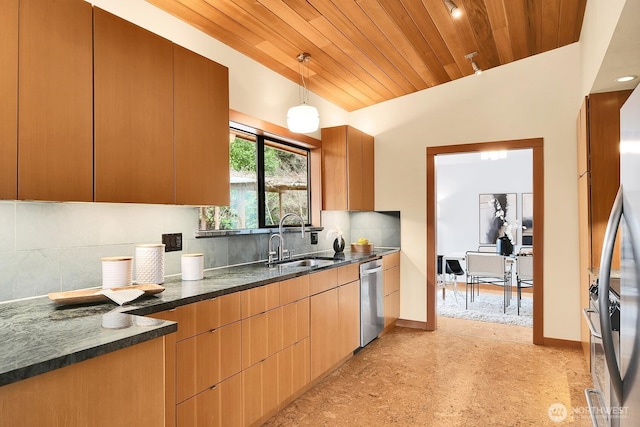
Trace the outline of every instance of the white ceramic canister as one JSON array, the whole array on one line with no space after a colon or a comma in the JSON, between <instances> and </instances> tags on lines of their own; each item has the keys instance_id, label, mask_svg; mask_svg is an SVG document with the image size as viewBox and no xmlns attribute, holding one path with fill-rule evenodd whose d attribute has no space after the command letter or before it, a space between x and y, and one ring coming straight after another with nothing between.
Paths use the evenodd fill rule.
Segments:
<instances>
[{"instance_id":1,"label":"white ceramic canister","mask_svg":"<svg viewBox=\"0 0 640 427\"><path fill-rule=\"evenodd\" d=\"M114 288L128 286L132 284L132 257L122 256L118 256L116 257L105 257L101 259L102 263L102 288Z\"/></svg>"},{"instance_id":2,"label":"white ceramic canister","mask_svg":"<svg viewBox=\"0 0 640 427\"><path fill-rule=\"evenodd\" d=\"M165 268L164 267L164 258L165 244L142 244L135 247L136 281L137 284L160 284L164 283Z\"/></svg>"},{"instance_id":3,"label":"white ceramic canister","mask_svg":"<svg viewBox=\"0 0 640 427\"><path fill-rule=\"evenodd\" d=\"M182 255L181 262L182 281L198 280L202 280L204 276L204 255L200 253L194 253L190 254L186 254Z\"/></svg>"}]
</instances>

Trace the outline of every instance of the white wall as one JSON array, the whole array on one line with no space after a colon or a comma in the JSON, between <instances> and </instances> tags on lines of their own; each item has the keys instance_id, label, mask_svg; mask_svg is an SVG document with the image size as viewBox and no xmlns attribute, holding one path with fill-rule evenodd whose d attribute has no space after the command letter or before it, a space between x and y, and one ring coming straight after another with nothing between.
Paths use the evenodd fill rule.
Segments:
<instances>
[{"instance_id":1,"label":"white wall","mask_svg":"<svg viewBox=\"0 0 640 427\"><path fill-rule=\"evenodd\" d=\"M436 156L437 216L437 235L436 246L438 254L463 253L470 250L476 250L480 243L479 218L479 194L506 193L517 193L516 205L512 207L515 220L522 225L522 210L521 199L522 193L532 193L532 150L510 150L505 159L481 160L479 153L440 155ZM514 233L517 237L515 251L522 245L521 229Z\"/></svg>"},{"instance_id":2,"label":"white wall","mask_svg":"<svg viewBox=\"0 0 640 427\"><path fill-rule=\"evenodd\" d=\"M576 117L581 98L579 76L579 46L575 44L486 71L480 76L469 76L437 87L354 112L350 124L376 136L376 210L400 210L402 222L402 269L401 318L425 322L426 318L426 147L492 141L534 138L544 138L545 198L545 302L544 334L548 337L578 340L580 331L580 313L578 287L578 250L576 162Z\"/></svg>"}]
</instances>

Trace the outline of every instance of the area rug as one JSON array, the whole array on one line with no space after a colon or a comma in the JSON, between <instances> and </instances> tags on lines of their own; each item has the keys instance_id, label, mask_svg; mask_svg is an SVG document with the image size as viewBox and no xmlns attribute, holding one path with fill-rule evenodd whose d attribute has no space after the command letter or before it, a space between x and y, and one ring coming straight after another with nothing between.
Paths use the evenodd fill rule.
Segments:
<instances>
[{"instance_id":1,"label":"area rug","mask_svg":"<svg viewBox=\"0 0 640 427\"><path fill-rule=\"evenodd\" d=\"M443 301L442 294L438 289L437 298L437 315L446 317L467 319L472 320L532 327L533 319L532 299L530 295L524 296L521 300L520 316L517 313L517 301L515 287L511 302L505 313L503 313L503 294L490 294L486 292L480 291L480 295L476 295L474 302L469 301L468 309L465 309L465 297L464 286L455 293L450 289L446 289L446 296Z\"/></svg>"}]
</instances>

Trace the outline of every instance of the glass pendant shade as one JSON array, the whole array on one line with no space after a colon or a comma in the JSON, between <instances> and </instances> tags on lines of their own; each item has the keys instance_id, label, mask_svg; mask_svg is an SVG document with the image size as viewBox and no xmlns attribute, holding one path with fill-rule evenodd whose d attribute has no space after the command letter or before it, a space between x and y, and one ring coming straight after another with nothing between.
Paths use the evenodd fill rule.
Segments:
<instances>
[{"instance_id":1,"label":"glass pendant shade","mask_svg":"<svg viewBox=\"0 0 640 427\"><path fill-rule=\"evenodd\" d=\"M292 107L288 110L287 119L287 124L288 128L291 132L302 133L308 133L316 131L319 126L319 115L318 110L314 107L302 102L302 104Z\"/></svg>"}]
</instances>

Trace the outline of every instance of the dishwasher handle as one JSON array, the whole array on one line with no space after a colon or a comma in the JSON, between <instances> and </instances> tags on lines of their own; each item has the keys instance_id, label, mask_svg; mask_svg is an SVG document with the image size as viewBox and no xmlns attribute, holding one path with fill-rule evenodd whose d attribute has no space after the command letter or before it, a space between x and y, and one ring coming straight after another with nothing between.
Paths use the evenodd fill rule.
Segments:
<instances>
[{"instance_id":1,"label":"dishwasher handle","mask_svg":"<svg viewBox=\"0 0 640 427\"><path fill-rule=\"evenodd\" d=\"M590 308L587 308L583 309L583 315L585 318L591 334L594 338L601 339L602 335L597 331L589 315L589 314L593 313L598 314L598 311L595 310Z\"/></svg>"},{"instance_id":2,"label":"dishwasher handle","mask_svg":"<svg viewBox=\"0 0 640 427\"><path fill-rule=\"evenodd\" d=\"M382 270L382 266L380 266L375 268L363 270L360 272L363 274L373 274L378 272Z\"/></svg>"}]
</instances>

